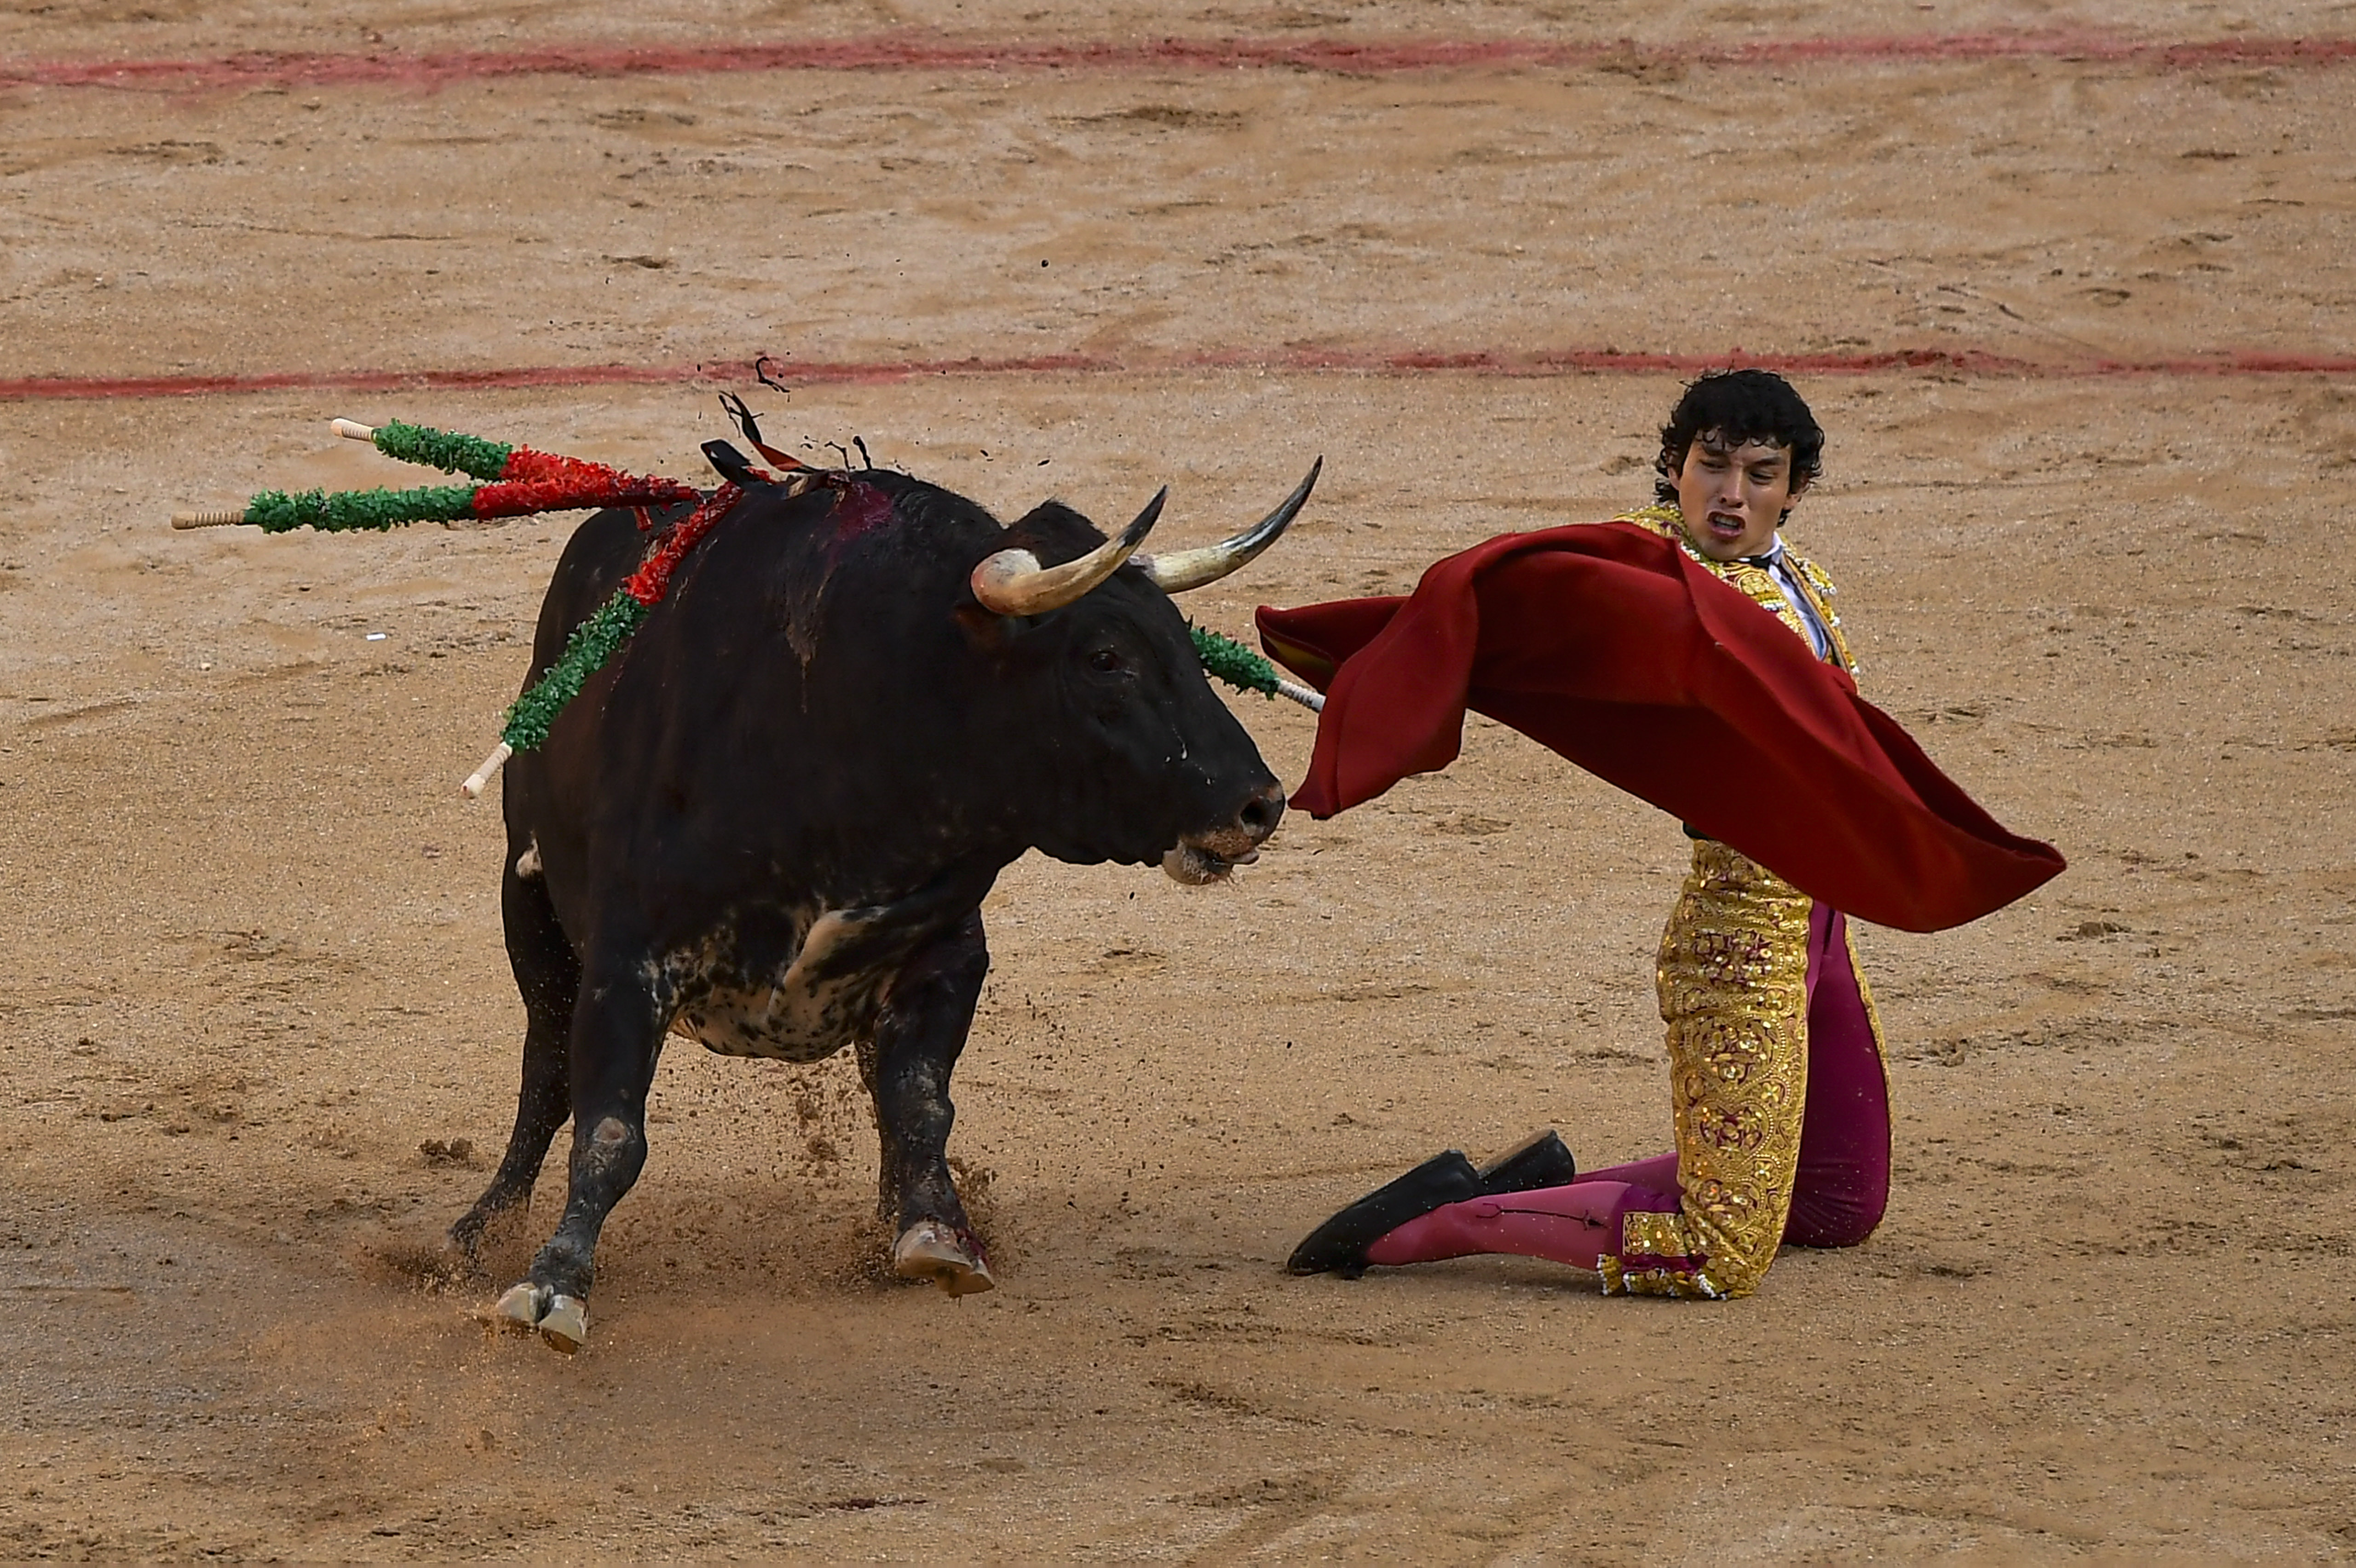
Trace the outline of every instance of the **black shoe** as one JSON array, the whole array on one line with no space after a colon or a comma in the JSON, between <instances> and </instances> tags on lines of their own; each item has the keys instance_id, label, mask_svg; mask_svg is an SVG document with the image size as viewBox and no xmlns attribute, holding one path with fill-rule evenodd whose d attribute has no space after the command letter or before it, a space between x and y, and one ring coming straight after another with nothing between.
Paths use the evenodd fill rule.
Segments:
<instances>
[{"instance_id":1,"label":"black shoe","mask_svg":"<svg viewBox=\"0 0 2356 1568\"><path fill-rule=\"evenodd\" d=\"M1477 1171L1483 1193L1489 1195L1532 1190L1571 1184L1577 1173L1574 1157L1551 1127L1534 1135Z\"/></svg>"},{"instance_id":2,"label":"black shoe","mask_svg":"<svg viewBox=\"0 0 2356 1568\"><path fill-rule=\"evenodd\" d=\"M1464 1154L1452 1149L1437 1156L1338 1211L1304 1239L1293 1252L1286 1265L1290 1274L1304 1275L1333 1271L1354 1279L1366 1269L1365 1250L1383 1235L1408 1221L1451 1202L1483 1195L1482 1179Z\"/></svg>"}]
</instances>

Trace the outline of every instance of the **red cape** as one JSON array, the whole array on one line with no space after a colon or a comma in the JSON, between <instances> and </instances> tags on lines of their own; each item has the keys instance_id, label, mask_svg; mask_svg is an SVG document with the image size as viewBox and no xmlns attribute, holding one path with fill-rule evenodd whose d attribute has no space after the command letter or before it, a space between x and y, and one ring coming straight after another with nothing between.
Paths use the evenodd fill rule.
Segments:
<instances>
[{"instance_id":1,"label":"red cape","mask_svg":"<svg viewBox=\"0 0 2356 1568\"><path fill-rule=\"evenodd\" d=\"M1861 699L1849 675L1816 659L1780 619L1687 557L1670 541L1632 523L1604 523L1503 536L1433 564L1411 596L1351 600L1257 613L1263 644L1272 656L1328 693L1308 774L1292 803L1323 818L1379 795L1406 775L1441 769L1459 754L1465 709L1483 712L1759 861L1814 897L1871 923L1918 932L1960 925L2009 903L2061 872L2066 862L2050 845L2011 835L1942 773L1895 720Z\"/></svg>"}]
</instances>

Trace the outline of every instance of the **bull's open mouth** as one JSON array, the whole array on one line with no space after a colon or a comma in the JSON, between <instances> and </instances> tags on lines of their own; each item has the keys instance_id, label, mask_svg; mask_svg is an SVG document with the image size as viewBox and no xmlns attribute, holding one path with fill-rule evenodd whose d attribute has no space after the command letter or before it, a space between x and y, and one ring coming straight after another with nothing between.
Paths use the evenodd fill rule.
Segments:
<instances>
[{"instance_id":1,"label":"bull's open mouth","mask_svg":"<svg viewBox=\"0 0 2356 1568\"><path fill-rule=\"evenodd\" d=\"M1258 857L1257 848L1247 848L1234 854L1227 854L1202 844L1183 842L1163 855L1162 865L1166 874L1174 880L1186 885L1203 885L1226 879L1235 866L1255 863Z\"/></svg>"}]
</instances>

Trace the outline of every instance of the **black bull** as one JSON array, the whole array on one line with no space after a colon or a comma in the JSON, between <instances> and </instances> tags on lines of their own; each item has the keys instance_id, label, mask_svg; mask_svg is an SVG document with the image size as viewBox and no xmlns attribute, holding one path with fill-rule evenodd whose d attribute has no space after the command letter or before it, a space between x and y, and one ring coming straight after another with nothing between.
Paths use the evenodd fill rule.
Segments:
<instances>
[{"instance_id":1,"label":"black bull","mask_svg":"<svg viewBox=\"0 0 2356 1568\"><path fill-rule=\"evenodd\" d=\"M517 1120L498 1172L451 1233L470 1254L492 1218L525 1202L556 1130L573 1121L567 1201L560 1224L497 1312L568 1350L584 1339L594 1247L605 1219L643 1168L646 1101L666 1031L686 1032L720 1052L813 1061L853 1045L880 1131L882 1210L897 1225L894 1267L958 1293L991 1283L945 1158L954 1112L948 1090L990 963L979 906L1001 869L1033 847L1066 862L1163 863L1184 880L1205 880L1254 851L1281 816L1285 797L1247 733L1208 686L1170 593L1241 564L1280 531L1305 497L1315 471L1282 508L1226 546L1119 564L1151 524L1160 498L1113 544L1076 511L1050 501L1006 529L973 501L890 471L827 475L823 484L755 485L685 560L641 630L566 709L542 749L519 755L506 772L506 944L528 1017ZM640 560L646 544L631 512L606 512L584 522L562 555L537 624L532 679ZM1053 568L1099 579L1073 597ZM986 578L1012 561L1013 598Z\"/></svg>"}]
</instances>

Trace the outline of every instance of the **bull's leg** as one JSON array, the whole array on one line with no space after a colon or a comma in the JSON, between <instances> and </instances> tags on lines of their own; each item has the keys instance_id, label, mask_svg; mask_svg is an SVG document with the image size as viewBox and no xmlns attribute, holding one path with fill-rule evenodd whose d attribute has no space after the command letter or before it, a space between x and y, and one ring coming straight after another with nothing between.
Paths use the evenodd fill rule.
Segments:
<instances>
[{"instance_id":1,"label":"bull's leg","mask_svg":"<svg viewBox=\"0 0 2356 1568\"><path fill-rule=\"evenodd\" d=\"M594 953L586 965L568 1038L573 1136L566 1209L553 1235L537 1253L525 1281L510 1288L498 1304L498 1314L519 1327L535 1328L549 1344L570 1354L585 1340L594 1249L607 1214L635 1182L646 1160L645 1106L672 1004L641 955Z\"/></svg>"},{"instance_id":2,"label":"bull's leg","mask_svg":"<svg viewBox=\"0 0 2356 1568\"><path fill-rule=\"evenodd\" d=\"M498 1168L475 1205L451 1227L451 1239L473 1263L485 1228L502 1212L528 1202L549 1145L570 1112L570 1079L567 1038L582 976L578 959L558 923L543 880L534 867L530 876L519 876L512 854L502 884L502 907L509 961L527 1014L519 1105L512 1132Z\"/></svg>"},{"instance_id":3,"label":"bull's leg","mask_svg":"<svg viewBox=\"0 0 2356 1568\"><path fill-rule=\"evenodd\" d=\"M931 1279L953 1296L986 1290L994 1285L982 1248L972 1232L945 1158L955 1114L948 1092L951 1073L968 1035L990 960L978 910L915 953L898 973L878 1022L869 1078L881 1142L881 1201L885 1215L897 1221L894 1268L904 1276Z\"/></svg>"}]
</instances>

